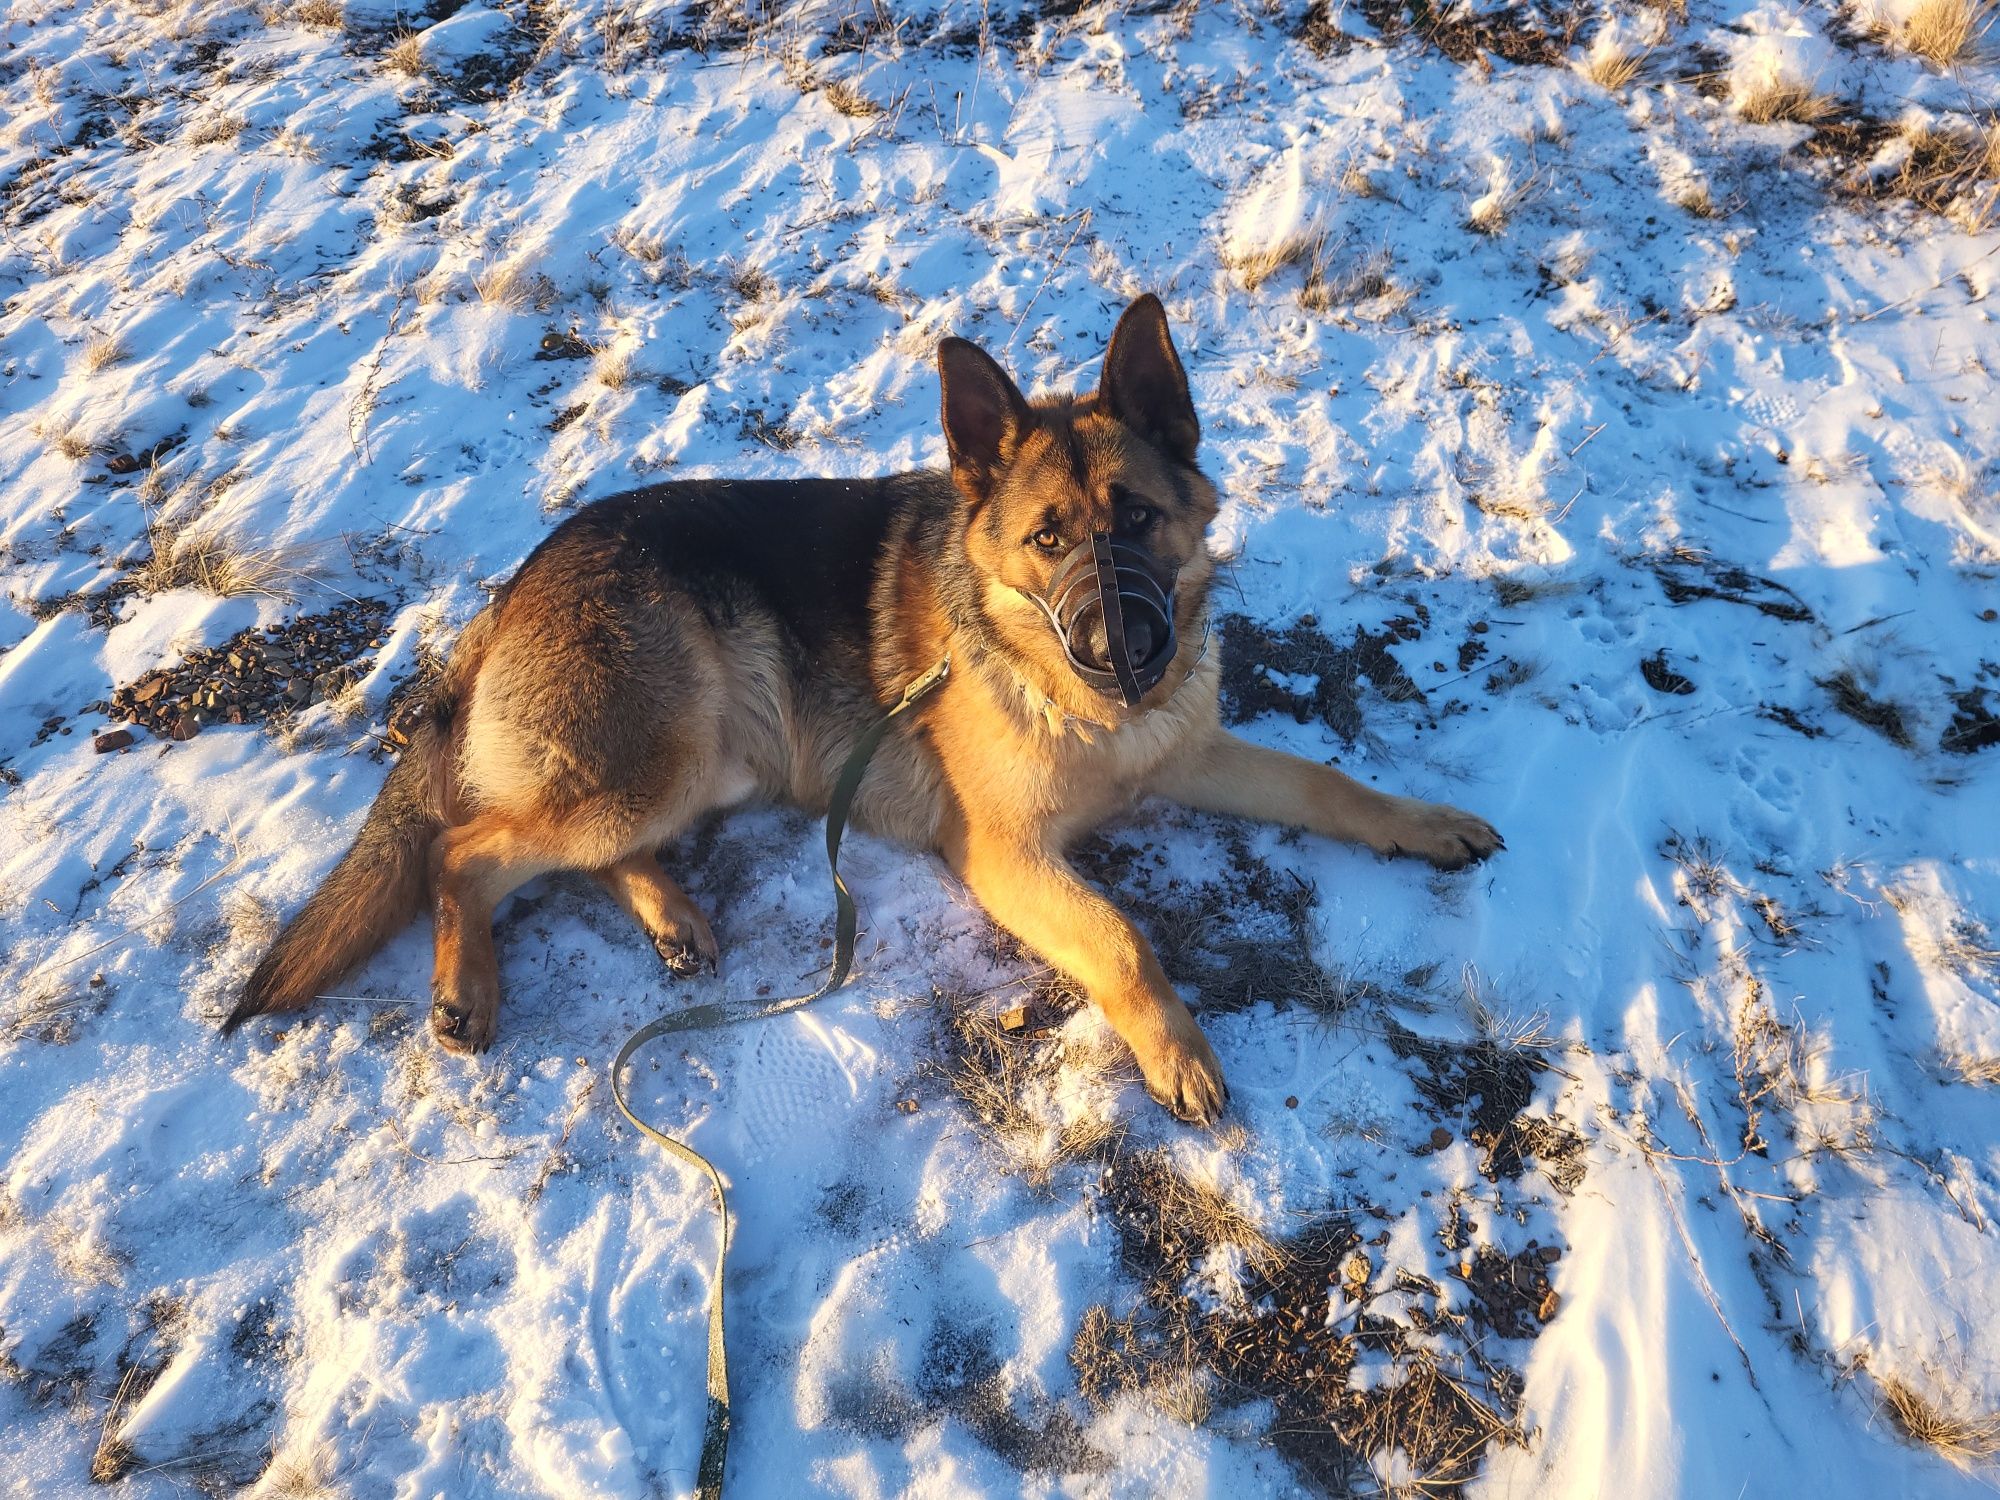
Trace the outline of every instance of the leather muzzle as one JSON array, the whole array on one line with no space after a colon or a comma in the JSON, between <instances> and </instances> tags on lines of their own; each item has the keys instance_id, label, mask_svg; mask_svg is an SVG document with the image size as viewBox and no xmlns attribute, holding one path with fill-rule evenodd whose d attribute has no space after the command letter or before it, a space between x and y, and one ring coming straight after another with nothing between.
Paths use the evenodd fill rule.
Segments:
<instances>
[{"instance_id":1,"label":"leather muzzle","mask_svg":"<svg viewBox=\"0 0 2000 1500\"><path fill-rule=\"evenodd\" d=\"M1132 709L1163 678L1177 651L1174 617L1174 572L1143 548L1099 531L1077 545L1058 566L1044 595L1027 594L1049 621L1076 676L1096 691Z\"/></svg>"}]
</instances>

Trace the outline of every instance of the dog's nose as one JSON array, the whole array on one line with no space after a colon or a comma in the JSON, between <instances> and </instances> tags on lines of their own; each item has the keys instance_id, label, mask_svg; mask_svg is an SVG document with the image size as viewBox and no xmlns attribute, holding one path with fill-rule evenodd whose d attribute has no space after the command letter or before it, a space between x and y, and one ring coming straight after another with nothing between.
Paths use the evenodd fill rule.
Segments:
<instances>
[{"instance_id":1,"label":"dog's nose","mask_svg":"<svg viewBox=\"0 0 2000 1500\"><path fill-rule=\"evenodd\" d=\"M1132 618L1128 616L1125 623L1125 638L1130 661L1135 667L1149 662L1154 652L1155 636L1152 624L1147 618Z\"/></svg>"}]
</instances>

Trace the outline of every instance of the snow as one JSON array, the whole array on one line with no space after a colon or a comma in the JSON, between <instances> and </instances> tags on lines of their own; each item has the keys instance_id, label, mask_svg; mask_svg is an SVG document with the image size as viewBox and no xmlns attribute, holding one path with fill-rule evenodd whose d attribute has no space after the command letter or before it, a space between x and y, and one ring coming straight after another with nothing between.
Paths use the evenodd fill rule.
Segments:
<instances>
[{"instance_id":1,"label":"snow","mask_svg":"<svg viewBox=\"0 0 2000 1500\"><path fill-rule=\"evenodd\" d=\"M1999 750L1948 750L1952 727L2000 692L1996 229L1838 192L1840 168L1789 150L1806 127L1744 125L1726 99L1762 68L1812 78L1873 119L1991 114L1991 58L1946 77L1847 34L1834 7L1695 0L1638 81L1610 94L1567 65L1463 64L1332 8L1352 44L1315 51L1300 7L943 4L862 36L865 9L806 3L747 37L730 9L662 0L347 6L345 30L202 0L16 0L0 14L0 925L0 1490L79 1494L115 1436L135 1495L243 1487L378 1496L687 1493L698 1454L712 1220L707 1190L617 1120L602 1071L620 1039L666 1007L811 983L830 911L818 828L791 812L748 808L669 853L725 947L721 978L679 985L587 881L537 881L501 913L502 1038L486 1058L449 1058L425 1034L426 924L413 925L315 1012L223 1042L213 1028L274 927L329 869L385 774L371 750L390 692L574 506L664 474L865 474L942 461L932 351L947 332L976 338L1036 387L1090 383L1117 310L1144 289L1166 297L1221 491L1219 608L1277 633L1307 614L1335 645L1379 636L1424 703L1369 677L1353 744L1319 718L1264 713L1244 733L1493 820L1508 851L1460 876L1148 804L1114 834L1120 899L1215 880L1240 857L1312 884L1311 956L1354 981L1355 1004L1330 1023L1275 992L1205 1022L1232 1084L1231 1130L1178 1128L1127 1078L1060 1074L1025 1099L1044 1133L1102 1114L1281 1237L1329 1208L1362 1212L1377 1289L1407 1270L1464 1307L1444 1205L1468 1206L1472 1246L1560 1245L1553 1318L1487 1353L1523 1373L1524 1447L1494 1446L1474 1491L1488 1495L1978 1494L1991 1486L1898 1433L1882 1380L1970 1414L2000 1409ZM732 1187L733 1488L866 1495L1290 1493L1304 1486L1247 1406L1190 1425L1134 1396L1091 1408L1069 1357L1085 1309L1134 1300L1093 1160L1058 1165L1045 1184L938 1080L937 988L1002 1007L1030 972L923 858L856 835L845 871L864 908L858 977L809 1011L642 1056L637 1106L717 1160ZM98 757L92 704L180 653L356 595L393 605L355 720L319 704L282 735L229 726ZM1584 1137L1584 1182L1487 1181L1464 1120L1425 1101L1390 1024L1453 1042L1496 1034L1549 1060L1529 1106ZM152 521L283 552L282 596L119 592ZM1079 1437L1105 1464L1038 1465L1007 1424ZM1310 703L1319 671L1249 661L1242 675ZM1242 1258L1218 1248L1198 1292L1219 1306ZM401 27L420 30L421 78L384 64ZM1081 1013L1057 1044L1085 1056L1105 1035ZM1658 654L1694 691L1660 692L1639 669ZM183 434L152 466L109 466ZM1905 744L1863 721L1891 704ZM844 112L836 78L880 109Z\"/></svg>"}]
</instances>

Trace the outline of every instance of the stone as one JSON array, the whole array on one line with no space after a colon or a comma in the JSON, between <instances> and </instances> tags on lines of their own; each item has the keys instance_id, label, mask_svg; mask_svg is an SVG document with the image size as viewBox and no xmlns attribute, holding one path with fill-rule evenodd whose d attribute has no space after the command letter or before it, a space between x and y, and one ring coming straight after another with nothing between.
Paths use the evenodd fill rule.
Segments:
<instances>
[{"instance_id":1,"label":"stone","mask_svg":"<svg viewBox=\"0 0 2000 1500\"><path fill-rule=\"evenodd\" d=\"M101 754L124 749L135 742L135 736L129 728L118 727L100 732L94 737L93 743L96 752Z\"/></svg>"}]
</instances>

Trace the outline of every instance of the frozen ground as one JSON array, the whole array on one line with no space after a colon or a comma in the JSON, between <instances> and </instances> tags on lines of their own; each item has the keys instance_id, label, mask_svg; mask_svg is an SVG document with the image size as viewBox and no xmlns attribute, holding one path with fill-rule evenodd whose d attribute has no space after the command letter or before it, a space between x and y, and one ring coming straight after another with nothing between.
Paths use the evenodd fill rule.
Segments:
<instances>
[{"instance_id":1,"label":"frozen ground","mask_svg":"<svg viewBox=\"0 0 2000 1500\"><path fill-rule=\"evenodd\" d=\"M503 1039L477 1063L439 1054L422 1024L429 935L415 926L316 1012L221 1043L213 1029L264 940L331 864L381 780L389 699L566 509L661 473L856 474L940 461L932 349L967 334L1044 386L1089 380L1118 307L1145 288L1166 296L1206 424L1231 696L1249 734L1490 816L1509 851L1464 876L1147 806L1087 853L1201 1002L1235 1093L1227 1129L1195 1134L1155 1111L1106 1047L920 858L851 840L865 938L858 980L808 1013L656 1055L637 1093L733 1180L737 1494L1388 1492L1648 1496L1984 1494L2000 1437L2000 622L2000 419L1993 61L1934 70L1857 12L1722 0L1576 11L944 1L944 9L590 0L435 5L13 0L0 13L0 1331L0 1491L443 1496L684 1493L696 1457L710 1220L704 1189L615 1120L602 1068L625 1031L671 1006L810 979L828 914L816 828L781 811L737 815L670 855L724 941L722 980L674 987L626 919L579 881L538 882L502 914ZM354 597L384 601L379 647L299 712L95 755L111 694L253 626L317 618ZM1030 993L1027 1035L989 1023Z\"/></svg>"}]
</instances>

